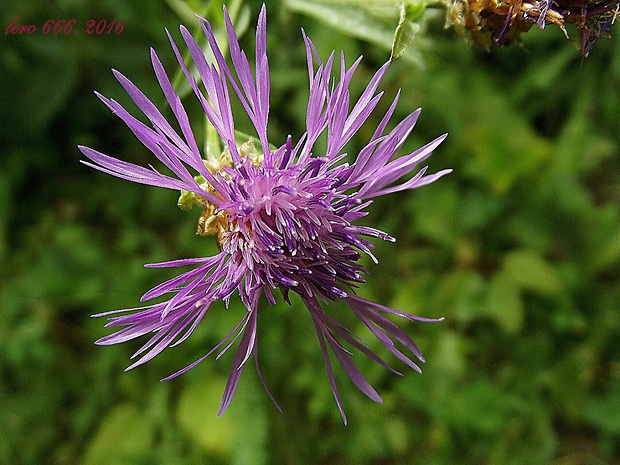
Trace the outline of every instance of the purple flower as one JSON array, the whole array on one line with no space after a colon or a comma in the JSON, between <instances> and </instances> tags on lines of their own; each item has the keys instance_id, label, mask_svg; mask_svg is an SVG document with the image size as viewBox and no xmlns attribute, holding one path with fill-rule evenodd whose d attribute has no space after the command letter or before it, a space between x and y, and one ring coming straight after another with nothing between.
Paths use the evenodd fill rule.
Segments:
<instances>
[{"instance_id":1,"label":"purple flower","mask_svg":"<svg viewBox=\"0 0 620 465\"><path fill-rule=\"evenodd\" d=\"M144 302L170 293L170 299L143 307L104 313L111 316L106 326L121 328L96 342L102 345L121 343L150 333L150 340L132 356L137 359L128 369L145 363L167 348L185 341L217 300L228 304L233 293L237 293L248 310L224 340L198 360L165 379L169 379L186 372L221 347L223 353L240 338L220 407L220 415L230 405L244 366L252 354L256 355L259 303L263 295L270 304L276 304L276 289L289 304L290 291L297 294L310 312L338 408L346 421L329 357L330 349L352 382L374 402L383 400L355 366L346 344L400 375L366 346L364 342L323 309L331 301L343 301L391 354L415 370L421 371L413 358L425 361L415 343L385 315L395 315L415 321L438 321L410 315L356 296L355 288L364 281L365 269L359 262L363 253L373 257L371 238L395 241L389 234L357 223L374 197L427 185L451 170L425 175L426 167L404 182L400 179L414 170L444 140L445 134L410 154L393 159L417 121L419 109L384 134L398 100L398 94L369 141L352 164L344 162L343 148L376 107L382 94L375 92L390 63L379 68L353 106L348 88L360 59L347 69L342 54L338 78L332 77L334 54L323 64L312 42L305 36L310 86L305 132L295 144L290 136L277 148L271 148L267 133L270 85L266 46L266 13L263 5L257 25L255 77L239 44L229 17L224 9L232 66L227 65L207 20L201 22L217 63L210 64L186 28L179 28L201 79L204 91L190 74L174 41L168 33L176 57L211 123L227 147L219 160L203 160L186 113L154 50L150 54L157 79L181 130L176 132L151 101L120 72L112 72L150 122L152 128L132 116L118 102L96 94L119 117L174 176L112 158L88 147L78 147L89 160L84 164L126 180L183 191L179 206L201 205L205 211L199 221L199 234L216 234L220 251L216 256L187 259L147 265L151 267L194 267L146 292L140 300ZM255 127L259 149L251 141L237 146L229 91L231 87ZM327 131L327 151L313 154L316 140ZM259 377L276 405L256 362Z\"/></svg>"}]
</instances>

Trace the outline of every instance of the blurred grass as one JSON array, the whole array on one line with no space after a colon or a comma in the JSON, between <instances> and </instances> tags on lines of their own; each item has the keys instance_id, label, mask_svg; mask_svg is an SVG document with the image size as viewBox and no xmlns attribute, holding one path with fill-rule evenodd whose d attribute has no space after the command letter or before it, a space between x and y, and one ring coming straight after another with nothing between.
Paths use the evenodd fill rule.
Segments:
<instances>
[{"instance_id":1,"label":"blurred grass","mask_svg":"<svg viewBox=\"0 0 620 465\"><path fill-rule=\"evenodd\" d=\"M213 253L214 245L193 234L196 217L176 209L176 193L133 184L97 173L79 164L78 143L144 165L153 160L120 122L105 110L91 90L127 102L108 68L118 68L157 102L162 99L149 65L148 46L154 46L171 74L174 60L163 30L166 25L177 38L179 18L164 2L110 0L94 4L66 1L5 4L1 7L3 25L17 14L23 24L43 24L48 18L125 20L123 34L106 36L4 35L0 41L0 259L0 464L184 464L207 463L269 464L620 464L620 348L620 211L620 49L615 38L600 41L587 61L554 28L524 34L524 47L495 49L489 54L466 46L437 24L424 34L423 67L405 59L394 62L382 86L389 98L401 87L400 118L420 105L424 110L406 148L412 149L445 132L451 133L429 162L432 170L454 167L454 174L418 191L378 199L367 222L398 237L396 244L377 244L378 265L368 264L371 274L361 293L403 310L431 317L445 316L445 322L431 325L401 323L420 345L428 361L422 376L408 371L401 379L360 359L360 367L385 398L385 405L375 405L358 392L341 374L337 374L350 424L343 428L331 394L307 312L299 302L264 309L259 339L261 367L285 414L276 412L250 366L228 413L215 417L231 356L206 361L182 377L163 384L157 381L199 357L222 337L243 311L239 304L219 309L183 344L130 373L122 371L139 342L101 349L91 343L108 332L89 314L135 305L146 290L170 276L165 270L144 270L144 263ZM389 57L389 50L341 34L312 18L296 15L276 1L268 3L268 41L272 80L270 135L275 143L303 132L307 77L301 27L305 29L324 58L333 49L345 49L348 63L364 54L354 85L358 94L374 71ZM350 145L353 153L372 135L379 113ZM188 98L188 109L200 118L199 106ZM260 2L248 2L254 23ZM242 40L251 47L251 33Z\"/></svg>"}]
</instances>

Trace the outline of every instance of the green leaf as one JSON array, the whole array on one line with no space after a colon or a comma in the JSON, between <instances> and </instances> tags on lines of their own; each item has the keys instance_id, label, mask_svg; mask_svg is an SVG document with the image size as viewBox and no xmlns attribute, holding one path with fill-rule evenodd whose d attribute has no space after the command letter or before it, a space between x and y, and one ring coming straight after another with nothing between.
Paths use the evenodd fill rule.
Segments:
<instances>
[{"instance_id":1,"label":"green leaf","mask_svg":"<svg viewBox=\"0 0 620 465\"><path fill-rule=\"evenodd\" d=\"M383 2L373 2L345 1L335 2L300 0L285 0L287 7L296 12L308 15L315 18L347 35L372 43L394 52L396 38L394 30L394 20L398 15L398 6L400 2L387 1ZM419 28L410 23L410 19L416 16L416 8L412 6L409 10L405 7L405 21L411 24L399 32L398 27L396 33L399 37L396 45L397 53L420 67L424 66L421 54L411 47L406 47L408 38L412 36Z\"/></svg>"},{"instance_id":2,"label":"green leaf","mask_svg":"<svg viewBox=\"0 0 620 465\"><path fill-rule=\"evenodd\" d=\"M237 427L233 442L231 465L264 465L270 462L267 448L269 433L269 421L266 413L269 408L275 410L275 406L269 404L267 395L256 377L252 378L246 376L241 379L234 401L231 405L228 413L235 421Z\"/></svg>"},{"instance_id":3,"label":"green leaf","mask_svg":"<svg viewBox=\"0 0 620 465\"><path fill-rule=\"evenodd\" d=\"M591 272L600 272L620 262L620 228L612 237L608 239L596 250L596 254L590 264L589 267Z\"/></svg>"},{"instance_id":4,"label":"green leaf","mask_svg":"<svg viewBox=\"0 0 620 465\"><path fill-rule=\"evenodd\" d=\"M364 9L304 0L286 0L286 5L291 9L297 12L306 14L315 18L329 25L334 28L354 37L366 40L378 44L391 46L393 37L393 33L390 27L384 23L376 21L370 13Z\"/></svg>"},{"instance_id":5,"label":"green leaf","mask_svg":"<svg viewBox=\"0 0 620 465\"><path fill-rule=\"evenodd\" d=\"M506 332L512 334L517 333L522 328L524 316L523 304L520 292L519 287L513 277L505 271L501 271L494 275L488 288L487 301L487 309L489 313Z\"/></svg>"},{"instance_id":6,"label":"green leaf","mask_svg":"<svg viewBox=\"0 0 620 465\"><path fill-rule=\"evenodd\" d=\"M555 294L561 290L562 285L556 270L540 256L531 250L518 250L505 255L503 267L505 271L514 281L521 288L542 294L549 295Z\"/></svg>"},{"instance_id":7,"label":"green leaf","mask_svg":"<svg viewBox=\"0 0 620 465\"><path fill-rule=\"evenodd\" d=\"M201 14L199 15L204 16L204 12L199 10L194 10L186 1L182 0L166 0L166 2L171 9L176 13L180 20L189 24L194 24L196 21L196 14Z\"/></svg>"},{"instance_id":8,"label":"green leaf","mask_svg":"<svg viewBox=\"0 0 620 465\"><path fill-rule=\"evenodd\" d=\"M472 270L456 270L442 278L438 292L438 301L436 304L437 308L441 309L441 313L446 312L446 317L449 318L451 314L456 320L463 322L473 321L479 316L484 305L484 291L485 283L482 277L476 272Z\"/></svg>"},{"instance_id":9,"label":"green leaf","mask_svg":"<svg viewBox=\"0 0 620 465\"><path fill-rule=\"evenodd\" d=\"M506 192L520 180L535 173L552 155L553 146L549 141L538 134L533 126L518 109L513 107L504 96L502 88L491 84L479 72L473 71L468 86L459 85L454 96L457 100L450 104L458 118L453 124L459 125L459 130L464 130L462 142L472 155L465 161L467 172L490 187L494 192L501 194Z\"/></svg>"},{"instance_id":10,"label":"green leaf","mask_svg":"<svg viewBox=\"0 0 620 465\"><path fill-rule=\"evenodd\" d=\"M221 395L227 382L224 378L212 376L206 383L192 383L183 387L176 410L176 418L180 427L190 438L196 444L206 451L225 457L229 457L232 450L234 434L236 427L231 415L216 416L220 402Z\"/></svg>"},{"instance_id":11,"label":"green leaf","mask_svg":"<svg viewBox=\"0 0 620 465\"><path fill-rule=\"evenodd\" d=\"M142 462L152 448L154 437L152 423L134 406L128 403L119 405L109 412L103 419L96 434L88 446L82 462L83 465L123 465Z\"/></svg>"},{"instance_id":12,"label":"green leaf","mask_svg":"<svg viewBox=\"0 0 620 465\"><path fill-rule=\"evenodd\" d=\"M438 335L437 348L434 354L433 360L443 371L455 377L462 376L467 370L467 363L465 358L464 339L458 334L453 331L447 329Z\"/></svg>"},{"instance_id":13,"label":"green leaf","mask_svg":"<svg viewBox=\"0 0 620 465\"><path fill-rule=\"evenodd\" d=\"M610 435L620 435L620 418L617 406L620 405L620 383L615 382L612 386L603 396L593 396L587 401L584 407L586 420L591 424L596 426Z\"/></svg>"},{"instance_id":14,"label":"green leaf","mask_svg":"<svg viewBox=\"0 0 620 465\"><path fill-rule=\"evenodd\" d=\"M425 6L423 3L415 6L409 3L402 3L400 6L400 15L399 22L394 35L391 52L391 58L394 59L401 57L420 29L419 25L413 22L413 18L419 17Z\"/></svg>"}]
</instances>

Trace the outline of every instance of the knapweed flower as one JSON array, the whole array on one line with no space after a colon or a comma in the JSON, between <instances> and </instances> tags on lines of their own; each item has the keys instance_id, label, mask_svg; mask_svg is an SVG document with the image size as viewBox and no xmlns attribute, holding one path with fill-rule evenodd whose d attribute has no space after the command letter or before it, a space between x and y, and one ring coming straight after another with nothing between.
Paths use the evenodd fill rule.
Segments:
<instances>
[{"instance_id":1,"label":"knapweed flower","mask_svg":"<svg viewBox=\"0 0 620 465\"><path fill-rule=\"evenodd\" d=\"M291 292L299 296L311 315L336 402L346 423L330 360L329 349L354 384L373 401L381 402L380 396L357 369L346 346L357 349L389 370L395 371L323 307L331 301L343 301L390 353L418 372L420 367L411 359L425 360L415 344L388 316L395 315L415 321L437 321L418 317L363 299L355 294L356 285L364 282L365 269L359 260L365 253L375 260L369 238L395 241L389 234L358 223L375 197L427 185L451 170L426 175L426 167L404 181L400 179L415 169L444 140L445 134L410 154L394 158L418 118L419 110L408 115L389 132L384 133L398 101L398 94L369 141L351 164L344 162L343 148L376 107L382 94L376 92L390 62L379 68L353 106L348 88L360 58L348 70L342 54L338 78L332 77L334 54L323 64L312 42L304 34L310 85L305 132L295 144L290 136L274 149L267 137L270 84L266 45L266 13L263 5L257 25L255 74L240 46L228 14L224 11L232 67L226 62L208 21L200 20L216 62L208 63L200 47L185 27L179 28L198 72L204 91L189 71L176 44L168 33L172 48L207 117L226 146L218 160L203 160L185 111L155 51L150 51L155 74L181 131L176 132L152 102L124 76L115 70L114 75L149 121L152 127L131 116L118 102L96 94L115 113L174 176L116 159L86 147L79 147L91 167L130 181L182 191L179 203L184 209L198 204L204 211L198 226L199 235L215 234L220 252L214 256L176 260L146 266L153 267L194 267L146 292L141 302L172 294L167 300L139 308L108 312L108 326L121 328L96 342L103 345L121 343L150 333L150 339L133 356L137 359L128 369L144 364L165 349L185 341L217 301L227 303L236 292L248 310L224 340L198 360L165 379L183 374L223 346L222 353L240 338L220 407L220 414L230 405L246 361L256 352L259 305L262 295L273 306L277 290L288 304ZM231 103L231 88L257 131L256 145L250 141L237 145ZM316 154L315 142L326 131L326 149ZM258 374L272 400L260 370Z\"/></svg>"}]
</instances>

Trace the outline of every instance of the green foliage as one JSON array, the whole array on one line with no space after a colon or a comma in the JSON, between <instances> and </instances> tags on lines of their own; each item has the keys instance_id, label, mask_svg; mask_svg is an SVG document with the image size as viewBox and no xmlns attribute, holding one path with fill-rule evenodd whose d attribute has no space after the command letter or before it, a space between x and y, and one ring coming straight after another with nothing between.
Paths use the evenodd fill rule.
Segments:
<instances>
[{"instance_id":1,"label":"green foliage","mask_svg":"<svg viewBox=\"0 0 620 465\"><path fill-rule=\"evenodd\" d=\"M350 423L344 428L335 406L309 316L299 301L262 309L259 327L259 358L267 382L284 411L281 415L266 396L252 363L248 363L233 404L221 418L216 413L233 354L209 359L179 378L161 384L159 380L197 359L227 334L245 310L234 298L228 309L218 304L188 340L129 373L122 371L143 340L112 347L94 347L92 342L110 332L89 315L135 305L146 290L175 274L175 270L143 269L143 264L216 252L214 240L193 235L199 211L181 212L176 206L179 193L133 184L98 173L79 164L78 142L144 166L155 161L119 121L105 110L92 91L129 103L108 68L119 69L158 103L164 101L149 64L148 46L155 46L171 78L177 70L163 28L179 39L177 24L191 21L189 11L207 15L221 28L219 1L107 2L36 2L6 5L4 17L40 25L50 18L106 18L126 21L123 34L106 36L5 35L0 42L0 135L2 139L0 185L0 464L311 464L620 464L620 348L620 93L620 47L602 38L586 61L554 28L527 32L524 47L496 48L489 54L469 48L441 29L442 23L432 11L418 12L412 2L405 2L399 24L399 1L268 1L268 49L272 76L270 138L275 145L303 133L307 92L302 26L325 58L335 48L344 48L348 63L365 54L352 85L357 96L374 71L393 54L404 49L403 58L394 61L383 84L382 110L401 87L400 118L419 106L424 110L405 150L411 150L447 131L450 135L429 161L431 171L451 166L455 173L417 191L378 199L365 222L397 237L397 244L377 243L378 266L368 260L370 275L359 293L405 311L446 320L433 324L397 321L417 341L427 360L422 376L394 363L405 375L400 378L356 356L355 361L384 398L384 406L371 403L338 371L336 375ZM254 24L260 1L230 2L245 33L242 41L252 55ZM353 155L371 135L381 116L379 112L347 148ZM184 99L198 135L205 132L200 106L189 97ZM345 313L346 307L332 304L328 311ZM362 325L350 320L356 331L366 337Z\"/></svg>"},{"instance_id":2,"label":"green foliage","mask_svg":"<svg viewBox=\"0 0 620 465\"><path fill-rule=\"evenodd\" d=\"M424 2L389 0L362 1L358 0L285 0L285 5L293 11L314 17L329 27L340 31L349 36L364 40L377 45L391 48L393 57L401 57L420 67L424 64L423 57L419 49L425 42L423 37L419 42L411 43L425 23L420 18L425 6Z\"/></svg>"}]
</instances>

